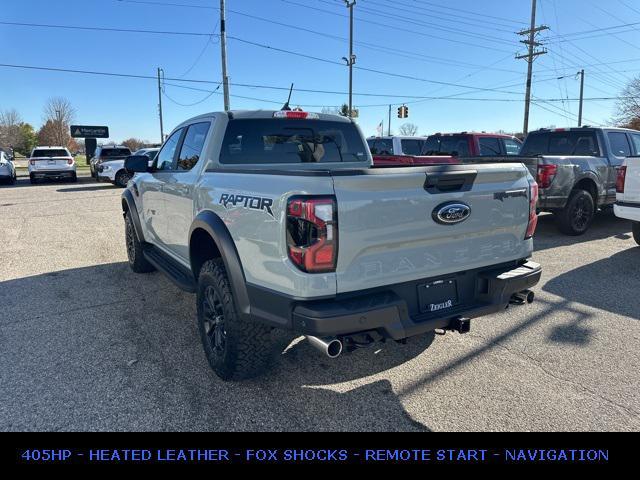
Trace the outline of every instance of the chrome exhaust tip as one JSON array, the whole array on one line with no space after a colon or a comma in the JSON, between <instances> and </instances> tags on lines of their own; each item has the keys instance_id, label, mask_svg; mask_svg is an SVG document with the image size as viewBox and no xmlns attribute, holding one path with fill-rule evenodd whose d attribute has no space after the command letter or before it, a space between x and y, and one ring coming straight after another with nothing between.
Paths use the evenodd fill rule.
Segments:
<instances>
[{"instance_id":1,"label":"chrome exhaust tip","mask_svg":"<svg viewBox=\"0 0 640 480\"><path fill-rule=\"evenodd\" d=\"M343 345L341 341L335 337L325 338L321 338L313 336L305 336L311 345L323 353L330 358L336 358L341 355L343 349Z\"/></svg>"},{"instance_id":2,"label":"chrome exhaust tip","mask_svg":"<svg viewBox=\"0 0 640 480\"><path fill-rule=\"evenodd\" d=\"M519 304L521 305L525 303L529 304L533 303L535 297L535 293L532 291L527 289L513 294L510 300L510 303L515 304Z\"/></svg>"}]
</instances>

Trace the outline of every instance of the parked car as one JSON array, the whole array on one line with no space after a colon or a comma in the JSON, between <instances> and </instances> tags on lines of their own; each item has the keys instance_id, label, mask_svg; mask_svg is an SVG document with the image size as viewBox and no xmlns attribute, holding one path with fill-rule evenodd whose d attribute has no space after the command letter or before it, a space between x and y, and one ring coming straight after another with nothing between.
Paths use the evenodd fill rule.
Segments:
<instances>
[{"instance_id":1,"label":"parked car","mask_svg":"<svg viewBox=\"0 0 640 480\"><path fill-rule=\"evenodd\" d=\"M638 135L638 131L628 129L580 127L563 129L542 129L529 133L522 148L522 154L528 156L537 156L537 180L540 190L538 209L554 213L557 225L560 231L568 235L581 235L587 231L598 208L610 207L616 202L616 186L617 172L627 157L633 154L640 154L634 135Z\"/></svg>"},{"instance_id":2,"label":"parked car","mask_svg":"<svg viewBox=\"0 0 640 480\"><path fill-rule=\"evenodd\" d=\"M97 166L102 163L111 161L122 160L131 155L131 151L128 147L122 146L98 146L90 162L90 171L92 176L97 179L98 175Z\"/></svg>"},{"instance_id":3,"label":"parked car","mask_svg":"<svg viewBox=\"0 0 640 480\"><path fill-rule=\"evenodd\" d=\"M422 143L420 153L408 155L391 154L380 150L372 151L374 165L422 165L438 163L465 163L464 159L475 157L519 156L522 143L515 137L503 134L467 132L442 134L437 133L426 138Z\"/></svg>"},{"instance_id":4,"label":"parked car","mask_svg":"<svg viewBox=\"0 0 640 480\"><path fill-rule=\"evenodd\" d=\"M77 182L76 164L73 157L67 148L59 146L37 146L31 153L28 163L28 169L31 183L34 184L40 179L46 178L53 179L66 179Z\"/></svg>"},{"instance_id":5,"label":"parked car","mask_svg":"<svg viewBox=\"0 0 640 480\"><path fill-rule=\"evenodd\" d=\"M124 188L132 177L133 173L127 171L124 167L126 157L125 159L119 160L114 160L103 162L97 165L97 169L98 181L108 181L117 186ZM149 160L148 164L151 167L156 156L160 148L145 148L137 151L132 155L137 156L147 156Z\"/></svg>"},{"instance_id":6,"label":"parked car","mask_svg":"<svg viewBox=\"0 0 640 480\"><path fill-rule=\"evenodd\" d=\"M0 150L0 181L11 184L15 184L17 179L16 169L12 161L9 157L4 151Z\"/></svg>"},{"instance_id":7,"label":"parked car","mask_svg":"<svg viewBox=\"0 0 640 480\"><path fill-rule=\"evenodd\" d=\"M614 206L614 212L617 217L630 220L632 224L632 230L635 241L640 245L640 156L631 156L626 158L623 164L619 169L617 174L616 191L616 202ZM640 154L640 132L629 134L636 155Z\"/></svg>"},{"instance_id":8,"label":"parked car","mask_svg":"<svg viewBox=\"0 0 640 480\"><path fill-rule=\"evenodd\" d=\"M537 185L525 167L519 164L438 165L411 168L372 168L372 156L357 125L345 117L296 111L234 111L197 116L178 126L167 139L150 170L146 156L132 156L124 162L127 169L137 173L122 194L128 264L134 272L162 271L181 289L196 293L198 326L206 355L214 371L224 380L253 377L266 369L275 351L271 335L274 327L305 337L329 357L385 339L399 341L439 329L469 332L471 318L501 311L511 302L534 301L530 288L540 280L541 266L529 260L536 223Z\"/></svg>"}]
</instances>

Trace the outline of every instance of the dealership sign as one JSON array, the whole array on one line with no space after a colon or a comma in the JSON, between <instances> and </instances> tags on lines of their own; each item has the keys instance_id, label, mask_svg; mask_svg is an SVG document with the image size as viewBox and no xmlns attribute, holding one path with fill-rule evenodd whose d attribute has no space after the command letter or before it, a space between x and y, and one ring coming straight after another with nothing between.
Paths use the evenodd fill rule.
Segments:
<instances>
[{"instance_id":1,"label":"dealership sign","mask_svg":"<svg viewBox=\"0 0 640 480\"><path fill-rule=\"evenodd\" d=\"M104 126L84 126L72 125L70 128L72 138L109 138L109 131L108 127Z\"/></svg>"}]
</instances>

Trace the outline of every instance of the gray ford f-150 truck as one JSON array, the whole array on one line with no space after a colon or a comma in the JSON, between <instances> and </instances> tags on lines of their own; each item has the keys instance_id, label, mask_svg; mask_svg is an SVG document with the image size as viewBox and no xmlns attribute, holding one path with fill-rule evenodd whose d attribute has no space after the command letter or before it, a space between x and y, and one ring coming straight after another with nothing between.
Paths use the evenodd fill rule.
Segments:
<instances>
[{"instance_id":1,"label":"gray ford f-150 truck","mask_svg":"<svg viewBox=\"0 0 640 480\"><path fill-rule=\"evenodd\" d=\"M301 335L330 356L382 340L399 340L440 329L467 332L472 318L503 310L510 304L533 301L532 287L540 279L541 267L529 260L536 221L537 184L522 164L439 165L403 168L372 168L372 158L361 132L352 120L338 116L292 111L241 111L203 115L180 124L167 139L150 168L147 157L129 157L125 167L136 174L122 194L128 262L135 273L161 270L182 289L196 293L198 324L206 355L214 371L223 379L240 379L257 375L265 369L273 357L274 328Z\"/></svg>"},{"instance_id":2,"label":"gray ford f-150 truck","mask_svg":"<svg viewBox=\"0 0 640 480\"><path fill-rule=\"evenodd\" d=\"M557 225L561 232L570 235L580 235L586 232L591 224L598 207L610 207L615 203L617 171L627 156L640 154L630 136L638 131L618 128L602 128L581 127L565 129L542 129L530 132L525 141L521 152L522 156L538 156L537 169L537 181L540 191L539 210L554 212Z\"/></svg>"}]
</instances>

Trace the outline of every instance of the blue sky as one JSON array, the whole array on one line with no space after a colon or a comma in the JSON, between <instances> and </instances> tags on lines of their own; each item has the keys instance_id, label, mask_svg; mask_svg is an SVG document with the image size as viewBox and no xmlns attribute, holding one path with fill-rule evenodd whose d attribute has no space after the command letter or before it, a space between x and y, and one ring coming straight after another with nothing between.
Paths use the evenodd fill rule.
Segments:
<instances>
[{"instance_id":1,"label":"blue sky","mask_svg":"<svg viewBox=\"0 0 640 480\"><path fill-rule=\"evenodd\" d=\"M389 96L356 95L353 102L360 111L359 121L366 135L372 135L382 119L386 130L388 104L393 104L392 130L404 122L396 118L397 105L407 103L411 122L419 125L419 134L460 130L521 131L526 63L513 57L525 49L514 32L528 27L530 0L359 0L355 8L356 69L354 73L354 93ZM206 35L218 31L219 0L0 0L0 21L94 27L200 33L205 35L175 35L73 30L0 25L0 63L154 76L158 67L162 67L166 77L219 82L221 75L219 38ZM287 87L293 82L296 88L337 92L329 94L294 91L292 103L317 112L322 105L335 106L347 101L348 73L346 66L333 64L348 54L348 12L342 0L227 0L227 26L228 46L232 109L279 108L286 98L285 90L240 86L235 84ZM577 104L579 85L573 74L585 67L585 98L616 97L625 83L640 73L640 0L538 0L538 21L551 27L542 35L549 53L538 58L534 65L533 96L539 101L532 106L530 129L552 125L563 126L576 124ZM107 77L0 67L0 109L16 108L27 121L38 127L42 124L42 107L50 96L68 97L77 110L76 123L110 126L113 141L136 137L158 142L157 89L155 80ZM193 115L222 109L221 89L208 96L218 83L190 83L167 79L163 101L166 131ZM583 123L607 124L614 113L614 100L586 100ZM320 61L273 50L286 49L327 61ZM452 97L448 99L420 99L414 97ZM246 42L274 47L269 50ZM370 69L405 77L375 73Z\"/></svg>"}]
</instances>

